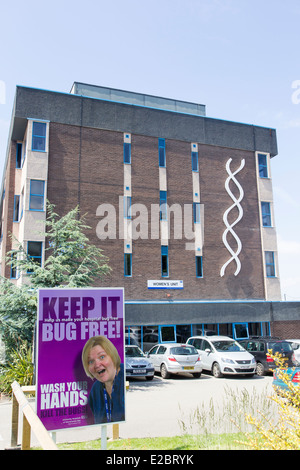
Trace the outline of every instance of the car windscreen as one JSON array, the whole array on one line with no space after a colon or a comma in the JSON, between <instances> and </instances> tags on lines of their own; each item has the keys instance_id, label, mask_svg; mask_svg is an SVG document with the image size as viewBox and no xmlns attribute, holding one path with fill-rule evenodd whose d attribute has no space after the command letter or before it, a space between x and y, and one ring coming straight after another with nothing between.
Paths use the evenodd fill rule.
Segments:
<instances>
[{"instance_id":1,"label":"car windscreen","mask_svg":"<svg viewBox=\"0 0 300 470\"><path fill-rule=\"evenodd\" d=\"M271 349L274 353L277 352L292 352L293 350L291 344L287 342L274 342L268 344L268 349Z\"/></svg>"},{"instance_id":2,"label":"car windscreen","mask_svg":"<svg viewBox=\"0 0 300 470\"><path fill-rule=\"evenodd\" d=\"M126 348L125 351L125 356L128 357L144 357L144 355L140 349L131 347L133 348Z\"/></svg>"},{"instance_id":3,"label":"car windscreen","mask_svg":"<svg viewBox=\"0 0 300 470\"><path fill-rule=\"evenodd\" d=\"M178 347L173 347L170 349L170 353L174 355L198 355L198 353L196 349L192 346L180 346Z\"/></svg>"},{"instance_id":4,"label":"car windscreen","mask_svg":"<svg viewBox=\"0 0 300 470\"><path fill-rule=\"evenodd\" d=\"M240 344L235 341L228 340L224 340L222 341L213 341L212 343L216 350L216 351L235 352L245 351L245 350Z\"/></svg>"}]
</instances>

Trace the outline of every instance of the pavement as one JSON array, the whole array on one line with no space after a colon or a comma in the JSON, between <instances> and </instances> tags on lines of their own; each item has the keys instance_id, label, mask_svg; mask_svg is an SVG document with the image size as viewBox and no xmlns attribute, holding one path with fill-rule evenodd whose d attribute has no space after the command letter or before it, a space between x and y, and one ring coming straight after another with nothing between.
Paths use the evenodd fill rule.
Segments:
<instances>
[{"instance_id":1,"label":"pavement","mask_svg":"<svg viewBox=\"0 0 300 470\"><path fill-rule=\"evenodd\" d=\"M183 435L182 422L187 422L198 407L203 405L208 411L212 399L221 404L228 389L237 392L246 389L250 392L254 389L256 394L272 392L272 377L264 377L244 378L240 377L217 379L210 375L203 374L199 380L189 376L175 376L165 381L159 376L155 376L153 380L149 382L142 379L131 380L129 389L126 393L126 422L120 423L119 428L120 438L171 436ZM87 441L101 438L101 425L95 425L88 427L57 431L55 437L56 443ZM11 434L12 404L10 399L1 397L0 402L0 450L11 448ZM20 410L18 444L21 443L22 419ZM107 439L112 438L112 425L107 425ZM31 441L31 446L38 446L38 441L32 432ZM29 402L34 409L35 399L30 397Z\"/></svg>"}]
</instances>

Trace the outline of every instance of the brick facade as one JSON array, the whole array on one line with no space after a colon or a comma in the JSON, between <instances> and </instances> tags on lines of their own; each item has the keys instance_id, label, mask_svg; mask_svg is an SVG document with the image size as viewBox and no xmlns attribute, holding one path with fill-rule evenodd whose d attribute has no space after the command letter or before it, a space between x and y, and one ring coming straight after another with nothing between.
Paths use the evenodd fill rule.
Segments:
<instances>
[{"instance_id":1,"label":"brick facade","mask_svg":"<svg viewBox=\"0 0 300 470\"><path fill-rule=\"evenodd\" d=\"M273 225L266 230L262 226L261 201L273 202L271 177L262 179L257 172L258 153L263 152L270 167L270 159L277 154L276 130L208 118L203 114L188 114L187 110L169 111L148 106L114 101L107 99L61 93L17 87L9 149L2 186L6 198L2 200L2 235L1 248L2 258L11 248L10 232L18 234L18 222L13 222L14 196L24 189L22 229L24 247L33 234L36 219L43 220L45 213L33 214L29 207L29 191L31 178L46 181L47 193L43 196L56 206L56 212L62 216L78 205L91 229L88 234L91 242L100 247L108 258L112 271L110 275L96 283L97 287L125 287L126 313L130 325L164 325L172 323L179 325L218 325L221 331L233 332L235 323L250 322L256 331L266 332L271 324L272 334L282 337L299 335L299 306L280 302L280 284L278 272L273 276L266 276L264 251L272 251L277 261L276 229ZM178 212L170 214L168 247L169 269L168 280L183 280L183 289L148 289L148 280L162 280L161 247L165 241L158 230L152 238L153 221L151 217L153 205L160 206L160 190L166 190L168 207L180 210L183 236L178 238ZM242 216L233 228L242 245L238 257L241 263L239 272L235 273L237 266L234 260L228 265L223 276L220 271L231 256L222 239L226 227L223 218L224 214L233 204L229 191L238 199L241 195L238 186L244 194L241 198ZM122 203L125 194L130 195L132 208L145 207L148 225L147 237L134 239L126 249L122 233L124 218ZM196 202L201 206L200 226L203 239L191 248L185 232L184 209ZM116 209L116 238L101 240L97 231L103 217L96 212L105 203ZM47 133L46 148L43 156L31 148L32 125L35 119L46 123ZM16 170L16 142L21 142L27 153L24 168ZM123 148L126 133L131 137L131 167L124 165ZM161 173L158 156L158 139L165 139L166 167ZM124 253L127 248L132 255L132 276L124 277ZM198 172L192 172L191 150L193 143L198 147ZM197 277L195 257L202 255L203 277ZM232 225L240 214L235 206L228 214L228 220ZM237 250L237 239L228 232L227 240L233 250ZM227 164L238 183L230 179L228 192L224 186L228 177ZM10 278L10 268L1 263L2 274ZM141 214L137 212L132 218L133 224ZM195 226L191 218L189 229L193 230ZM274 321L273 308L278 310Z\"/></svg>"},{"instance_id":2,"label":"brick facade","mask_svg":"<svg viewBox=\"0 0 300 470\"><path fill-rule=\"evenodd\" d=\"M1 275L8 278L10 277L11 267L4 262L5 254L12 249L12 241L11 236L12 232L14 211L14 194L15 196L14 186L16 153L16 143L12 142L10 149L5 175L6 186L5 189L5 197L3 203L4 208L3 213L3 229L2 248L1 252L2 254Z\"/></svg>"},{"instance_id":3,"label":"brick facade","mask_svg":"<svg viewBox=\"0 0 300 470\"><path fill-rule=\"evenodd\" d=\"M123 240L119 240L119 198L123 193L123 133L51 123L50 128L50 150L48 180L48 200L56 205L56 210L62 215L79 203L81 214L87 214L87 222L92 228L89 235L92 243L99 245L110 260L113 275L103 284L125 286L128 299L141 299L166 298L166 293L147 290L147 280L161 278L160 239L151 240L151 204L159 204L158 138L132 134L131 162L132 184L132 204L143 204L148 210L148 239L138 239L133 242L133 277L125 279L123 267ZM255 154L250 152L204 145L199 145L200 200L204 207L203 279L196 278L194 252L186 250L186 240L182 226L182 240L174 239L174 217L170 220L169 260L169 279L183 279L185 289L168 293L172 298L229 299L264 299L257 188L255 174ZM244 247L240 256L242 268L238 277L234 276L235 267L229 265L224 277L220 278L220 268L230 256L222 241L222 235L225 229L223 214L232 203L224 187L227 175L225 167L228 158L232 158L232 169L238 168L241 159L245 159L246 165L238 178L245 194L242 204L244 215L236 229ZM185 204L193 204L190 143L166 139L167 205L179 204L183 211ZM99 220L96 215L97 206L108 203L116 207L117 221L117 239L100 241L96 236L96 226Z\"/></svg>"},{"instance_id":4,"label":"brick facade","mask_svg":"<svg viewBox=\"0 0 300 470\"><path fill-rule=\"evenodd\" d=\"M298 320L290 321L276 321L271 323L271 327L272 335L281 339L296 339L300 338L300 323L299 318Z\"/></svg>"}]
</instances>

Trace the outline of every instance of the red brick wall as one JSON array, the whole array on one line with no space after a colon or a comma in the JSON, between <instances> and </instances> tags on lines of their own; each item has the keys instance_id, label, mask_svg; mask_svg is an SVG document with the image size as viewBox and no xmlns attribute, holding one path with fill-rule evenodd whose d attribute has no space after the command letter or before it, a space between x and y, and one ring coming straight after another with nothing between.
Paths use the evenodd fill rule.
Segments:
<instances>
[{"instance_id":1,"label":"red brick wall","mask_svg":"<svg viewBox=\"0 0 300 470\"><path fill-rule=\"evenodd\" d=\"M11 236L13 224L14 203L15 187L15 180L14 173L15 175L16 157L16 142L11 143L9 158L8 160L5 178L5 199L4 204L5 208L4 213L4 220L2 229L3 233L2 246L2 254L3 258L2 263L1 274L5 277L10 278L11 267L5 263L4 258L6 253L12 249L12 243Z\"/></svg>"},{"instance_id":2,"label":"red brick wall","mask_svg":"<svg viewBox=\"0 0 300 470\"><path fill-rule=\"evenodd\" d=\"M300 324L299 320L294 320L296 321L280 321L272 322L271 325L271 330L272 336L275 336L280 338L281 339L299 339L300 337Z\"/></svg>"},{"instance_id":3,"label":"red brick wall","mask_svg":"<svg viewBox=\"0 0 300 470\"><path fill-rule=\"evenodd\" d=\"M124 254L124 241L118 239L102 241L97 238L96 227L100 219L96 215L97 207L103 203L111 203L118 209L119 197L123 195L123 133L76 127L50 123L50 139L48 199L55 204L58 213L63 214L80 203L81 214L87 214L87 222L92 228L89 235L92 243L101 247L109 258L113 270L111 276L100 285L125 286L126 299L170 299L167 294L176 299L200 298L205 299L264 299L258 205L255 169L255 155L251 152L199 145L199 165L201 202L204 206L204 220L203 279L197 279L195 272L195 253L185 249L186 239L174 240L172 222L169 246L169 279L184 280L184 289L171 291L147 290L147 279L161 279L160 240L137 240L133 242L133 278L124 278L123 272ZM132 204L143 204L148 208L149 233L150 237L150 210L153 203L159 204L158 138L132 135ZM239 166L242 158L246 161L245 168L236 176L246 193L242 202L244 216L235 229L243 244L243 248L240 257L242 268L238 276L234 276L235 262L228 266L224 277L220 278L220 269L230 256L222 241L222 235L224 230L223 213L233 203L223 187L227 176L225 165L229 158L233 159L231 167L233 171ZM191 204L193 199L190 143L166 139L168 204Z\"/></svg>"}]
</instances>

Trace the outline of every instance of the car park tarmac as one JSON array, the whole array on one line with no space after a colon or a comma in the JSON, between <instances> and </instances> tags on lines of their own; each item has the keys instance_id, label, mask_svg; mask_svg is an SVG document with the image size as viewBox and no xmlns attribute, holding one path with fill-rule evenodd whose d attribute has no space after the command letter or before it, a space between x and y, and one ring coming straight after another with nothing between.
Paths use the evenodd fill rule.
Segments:
<instances>
[{"instance_id":1,"label":"car park tarmac","mask_svg":"<svg viewBox=\"0 0 300 470\"><path fill-rule=\"evenodd\" d=\"M147 381L142 378L131 379L129 383L129 388L126 393L126 422L119 425L119 434L121 438L172 436L181 435L183 431L181 423L189 424L191 414L200 406L208 410L212 399L221 408L229 390L233 393L238 393L244 390L250 393L269 395L273 393L272 383L273 377L269 375L262 377L256 376L252 378L242 377L229 377L218 379L209 374L202 373L201 378L195 378L189 373L173 376L165 381L160 375L156 375L152 381ZM57 431L56 436L56 442L75 442L101 438L101 432L100 425L85 428ZM11 418L11 401L3 399L0 403L0 449L10 448ZM108 438L112 438L112 425L107 425L107 432ZM36 437L32 435L32 445L37 445ZM30 403L34 408L34 399Z\"/></svg>"}]
</instances>

